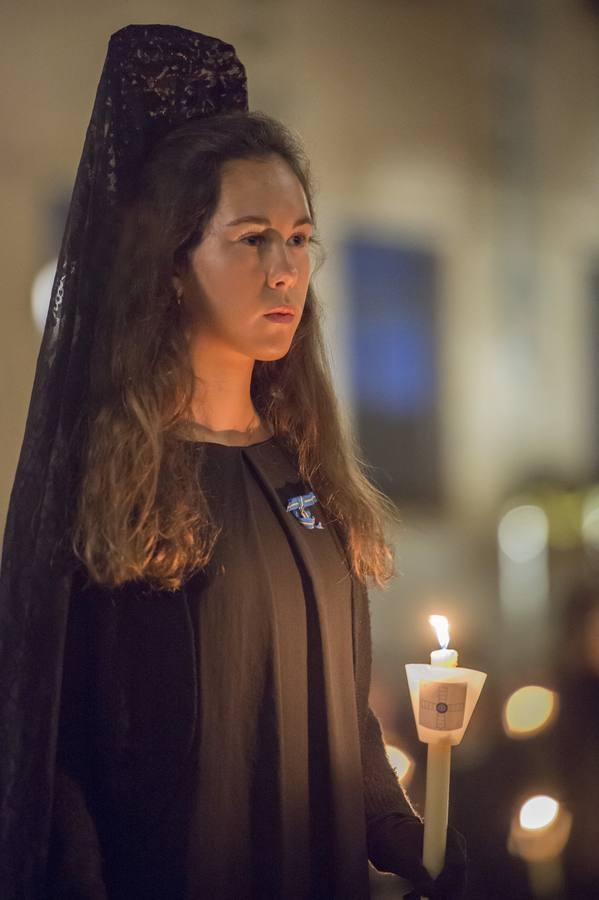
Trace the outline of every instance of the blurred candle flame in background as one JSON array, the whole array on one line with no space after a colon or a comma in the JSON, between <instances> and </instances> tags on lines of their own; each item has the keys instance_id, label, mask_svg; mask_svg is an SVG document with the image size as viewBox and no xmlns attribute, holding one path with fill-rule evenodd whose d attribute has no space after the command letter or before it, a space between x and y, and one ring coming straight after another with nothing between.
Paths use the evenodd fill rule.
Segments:
<instances>
[{"instance_id":1,"label":"blurred candle flame in background","mask_svg":"<svg viewBox=\"0 0 599 900\"><path fill-rule=\"evenodd\" d=\"M414 769L414 762L410 756L399 747L386 743L385 747L391 766L395 769L398 779L403 786L406 788L411 780Z\"/></svg>"},{"instance_id":2,"label":"blurred candle flame in background","mask_svg":"<svg viewBox=\"0 0 599 900\"><path fill-rule=\"evenodd\" d=\"M530 888L534 897L563 897L564 877L563 868L560 857L569 838L572 822L572 816L554 797L544 794L538 794L530 797L523 802L518 811L513 817L508 842L508 850L526 862Z\"/></svg>"},{"instance_id":3,"label":"blurred candle flame in background","mask_svg":"<svg viewBox=\"0 0 599 900\"><path fill-rule=\"evenodd\" d=\"M524 829L531 830L536 830L547 827L556 819L559 809L559 804L555 799L547 795L536 795L524 802L519 811L519 818L520 824Z\"/></svg>"},{"instance_id":4,"label":"blurred candle flame in background","mask_svg":"<svg viewBox=\"0 0 599 900\"><path fill-rule=\"evenodd\" d=\"M528 685L520 688L512 693L505 702L503 713L503 721L504 729L507 735L514 738L526 738L533 737L552 724L558 711L558 696L553 690L537 685Z\"/></svg>"}]
</instances>

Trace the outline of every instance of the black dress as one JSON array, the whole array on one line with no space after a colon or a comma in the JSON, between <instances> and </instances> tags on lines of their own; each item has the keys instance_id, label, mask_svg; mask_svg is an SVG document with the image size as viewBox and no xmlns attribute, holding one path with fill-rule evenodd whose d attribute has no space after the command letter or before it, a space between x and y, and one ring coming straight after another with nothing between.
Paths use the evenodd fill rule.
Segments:
<instances>
[{"instance_id":1,"label":"black dress","mask_svg":"<svg viewBox=\"0 0 599 900\"><path fill-rule=\"evenodd\" d=\"M73 896L102 897L116 898L232 900L262 898L365 900L369 895L367 831L371 822L411 810L384 753L379 724L367 706L371 653L367 593L351 574L337 533L308 485L301 483L291 457L272 439L246 447L198 443L209 504L222 528L210 565L176 592L159 592L135 582L113 591L95 586L74 591L69 616L57 765L58 774L50 871L50 896L68 897L68 882L88 885Z\"/></svg>"}]
</instances>

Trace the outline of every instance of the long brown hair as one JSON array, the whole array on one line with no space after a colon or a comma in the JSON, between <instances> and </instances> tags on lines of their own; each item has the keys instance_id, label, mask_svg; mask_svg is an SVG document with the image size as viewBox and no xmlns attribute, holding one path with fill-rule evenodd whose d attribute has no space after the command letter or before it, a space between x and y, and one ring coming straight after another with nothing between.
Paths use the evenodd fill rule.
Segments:
<instances>
[{"instance_id":1,"label":"long brown hair","mask_svg":"<svg viewBox=\"0 0 599 900\"><path fill-rule=\"evenodd\" d=\"M90 400L71 547L95 582L112 586L140 578L160 589L176 590L188 576L208 564L220 527L211 517L202 487L201 458L197 443L181 439L181 427L188 420L194 380L185 337L185 309L177 305L172 277L175 267L184 266L218 206L221 168L227 160L260 159L279 153L301 182L314 223L314 189L309 163L298 137L280 122L263 113L235 111L189 121L171 132L156 146L140 172L136 194L123 212L121 235L90 358ZM250 394L258 414L272 429L275 439L292 454L300 476L315 492L330 524L337 528L352 568L363 584L369 576L382 588L393 573L393 553L384 536L384 518L398 521L395 505L365 476L367 465L337 404L321 328L321 314L313 285L309 285L302 317L287 355L276 361L255 361ZM314 250L324 259L318 238L313 238Z\"/></svg>"}]
</instances>

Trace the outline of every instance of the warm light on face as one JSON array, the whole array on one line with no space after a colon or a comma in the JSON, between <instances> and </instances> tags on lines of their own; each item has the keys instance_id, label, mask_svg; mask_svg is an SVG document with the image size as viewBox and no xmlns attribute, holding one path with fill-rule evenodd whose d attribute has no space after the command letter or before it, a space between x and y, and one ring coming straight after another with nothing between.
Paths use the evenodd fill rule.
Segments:
<instances>
[{"instance_id":1,"label":"warm light on face","mask_svg":"<svg viewBox=\"0 0 599 900\"><path fill-rule=\"evenodd\" d=\"M440 647L444 649L449 646L449 638L448 621L445 616L437 615L431 615L429 618L429 623L434 627Z\"/></svg>"},{"instance_id":2,"label":"warm light on face","mask_svg":"<svg viewBox=\"0 0 599 900\"><path fill-rule=\"evenodd\" d=\"M556 819L559 809L559 804L555 799L547 795L538 795L532 797L523 804L520 810L519 819L521 827L527 830L538 830L547 827Z\"/></svg>"},{"instance_id":3,"label":"warm light on face","mask_svg":"<svg viewBox=\"0 0 599 900\"><path fill-rule=\"evenodd\" d=\"M508 736L516 738L527 738L536 735L550 724L554 720L557 709L557 695L552 691L541 686L529 685L516 690L508 699L505 704L503 714L503 725Z\"/></svg>"},{"instance_id":4,"label":"warm light on face","mask_svg":"<svg viewBox=\"0 0 599 900\"><path fill-rule=\"evenodd\" d=\"M396 770L399 781L405 786L410 779L413 771L414 764L412 759L401 749L392 745L386 744L385 747L391 766Z\"/></svg>"},{"instance_id":5,"label":"warm light on face","mask_svg":"<svg viewBox=\"0 0 599 900\"><path fill-rule=\"evenodd\" d=\"M311 226L298 224L309 215L308 199L298 178L284 159L275 153L263 160L247 159L229 160L222 168L218 205L199 242L189 254L189 266L183 273L174 275L174 286L183 288L186 308L190 313L189 351L196 376L202 381L210 360L218 360L218 366L251 366L256 360L269 362L282 359L289 351L300 323L308 294L312 265L310 236ZM296 314L288 320L279 322L265 318L269 312L279 306L291 306ZM243 222L249 216L262 222ZM267 219L273 227L264 228Z\"/></svg>"}]
</instances>

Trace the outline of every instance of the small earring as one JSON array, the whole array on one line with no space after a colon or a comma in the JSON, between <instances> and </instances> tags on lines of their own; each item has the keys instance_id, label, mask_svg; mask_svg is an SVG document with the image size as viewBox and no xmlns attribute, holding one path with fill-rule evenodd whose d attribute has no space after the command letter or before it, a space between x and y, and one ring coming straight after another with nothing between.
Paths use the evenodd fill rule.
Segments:
<instances>
[{"instance_id":1,"label":"small earring","mask_svg":"<svg viewBox=\"0 0 599 900\"><path fill-rule=\"evenodd\" d=\"M182 301L182 293L177 292L177 304L180 308Z\"/></svg>"}]
</instances>

